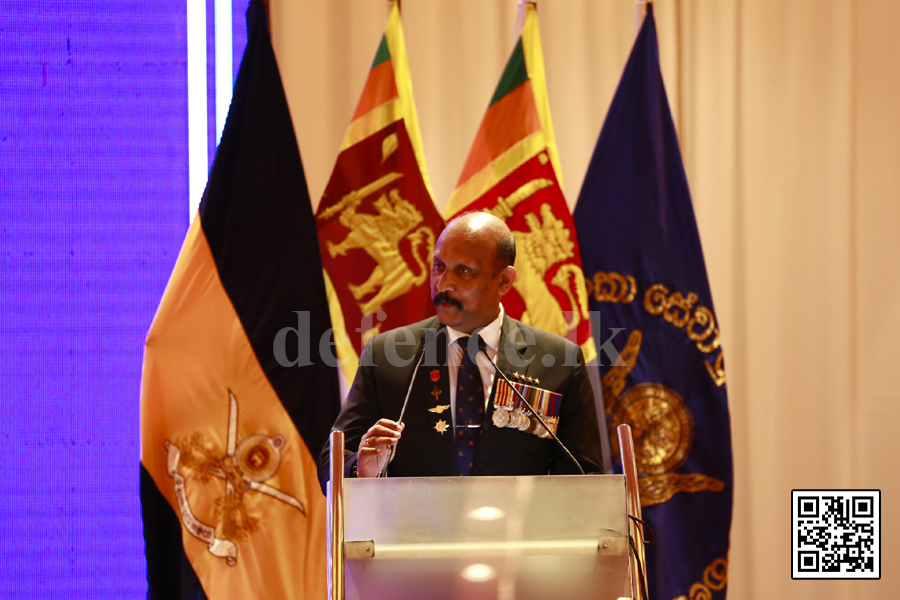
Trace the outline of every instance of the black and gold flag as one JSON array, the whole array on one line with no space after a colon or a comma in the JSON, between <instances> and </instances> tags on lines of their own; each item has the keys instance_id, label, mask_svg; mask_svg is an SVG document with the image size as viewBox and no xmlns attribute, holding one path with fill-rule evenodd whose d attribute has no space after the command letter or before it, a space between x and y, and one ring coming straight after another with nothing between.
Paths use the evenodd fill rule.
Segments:
<instances>
[{"instance_id":1,"label":"black and gold flag","mask_svg":"<svg viewBox=\"0 0 900 600\"><path fill-rule=\"evenodd\" d=\"M324 362L318 351L321 340L330 341L330 320L315 225L298 147L272 47L263 0L253 0L248 11L248 40L231 107L200 209L189 231L146 341L141 400L141 493L151 598L319 598L325 595L325 500L319 488L313 454L321 449L339 409L338 370Z\"/></svg>"}]
</instances>

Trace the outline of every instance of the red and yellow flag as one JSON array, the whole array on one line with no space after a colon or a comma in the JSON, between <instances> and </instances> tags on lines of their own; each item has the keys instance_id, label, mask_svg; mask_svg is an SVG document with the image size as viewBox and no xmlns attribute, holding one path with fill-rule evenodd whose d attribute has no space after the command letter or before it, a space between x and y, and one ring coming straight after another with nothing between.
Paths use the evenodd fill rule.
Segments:
<instances>
[{"instance_id":1,"label":"red and yellow flag","mask_svg":"<svg viewBox=\"0 0 900 600\"><path fill-rule=\"evenodd\" d=\"M434 205L427 173L410 78L398 4L394 1L377 53L330 179L317 210L316 220L329 294L329 306L335 327L347 330L349 337L336 347L345 377L352 382L362 349L369 338L377 333L434 315L429 288L430 263L435 243L443 228L443 221Z\"/></svg>"},{"instance_id":2,"label":"red and yellow flag","mask_svg":"<svg viewBox=\"0 0 900 600\"><path fill-rule=\"evenodd\" d=\"M141 392L141 494L150 599L184 598L275 598L300 600L326 597L325 524L326 501L318 482L316 460L340 408L338 372L317 350L330 339L329 315L314 222L301 160L271 43L263 0L253 0L248 11L248 40L230 110L200 209L190 228L147 337Z\"/></svg>"},{"instance_id":3,"label":"red and yellow flag","mask_svg":"<svg viewBox=\"0 0 900 600\"><path fill-rule=\"evenodd\" d=\"M464 211L483 210L503 219L513 232L517 245L516 280L512 291L504 297L504 308L508 314L538 328L565 336L579 344L588 363L597 356L591 332L587 296L573 220L563 193L557 152L548 103L536 8L533 3L526 3L524 26L481 124L455 189L444 212L447 219Z\"/></svg>"}]
</instances>

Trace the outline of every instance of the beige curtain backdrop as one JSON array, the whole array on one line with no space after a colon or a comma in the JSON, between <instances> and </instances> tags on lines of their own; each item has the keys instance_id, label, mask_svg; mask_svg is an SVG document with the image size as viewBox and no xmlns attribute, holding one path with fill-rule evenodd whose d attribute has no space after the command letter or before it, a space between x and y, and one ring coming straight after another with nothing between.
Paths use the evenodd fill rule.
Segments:
<instances>
[{"instance_id":1,"label":"beige curtain backdrop","mask_svg":"<svg viewBox=\"0 0 900 600\"><path fill-rule=\"evenodd\" d=\"M900 3L893 0L659 0L655 6L665 81L678 130L726 350L736 484L729 577L730 598L848 599L897 597L900 532L896 511L900 489L900 393L897 386L900 327ZM515 0L406 0L403 4L404 27L426 156L438 207L443 209L512 46L516 11ZM271 0L274 41L314 204L323 191L385 25L386 7L381 0ZM550 100L568 200L573 206L604 118L634 39L636 14L631 0L545 0L538 5ZM792 581L791 576L790 491L805 488L882 489L882 576L880 581Z\"/></svg>"}]
</instances>

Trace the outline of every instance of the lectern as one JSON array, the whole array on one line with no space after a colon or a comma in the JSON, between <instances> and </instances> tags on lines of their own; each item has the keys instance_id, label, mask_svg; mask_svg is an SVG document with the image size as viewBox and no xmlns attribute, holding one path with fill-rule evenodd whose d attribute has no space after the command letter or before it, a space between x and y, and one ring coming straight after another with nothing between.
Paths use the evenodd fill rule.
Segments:
<instances>
[{"instance_id":1,"label":"lectern","mask_svg":"<svg viewBox=\"0 0 900 600\"><path fill-rule=\"evenodd\" d=\"M328 489L328 600L387 599L402 600L595 598L605 600L640 597L639 592L646 588L642 534L629 515L641 518L630 428L624 424L618 430L625 475L343 479L344 444L342 431L331 434L331 479Z\"/></svg>"}]
</instances>

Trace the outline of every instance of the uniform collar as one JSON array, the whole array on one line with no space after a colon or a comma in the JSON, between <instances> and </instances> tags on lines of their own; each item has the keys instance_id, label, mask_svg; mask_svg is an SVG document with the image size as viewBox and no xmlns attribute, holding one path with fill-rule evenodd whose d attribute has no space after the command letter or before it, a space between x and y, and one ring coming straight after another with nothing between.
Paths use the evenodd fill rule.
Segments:
<instances>
[{"instance_id":1,"label":"uniform collar","mask_svg":"<svg viewBox=\"0 0 900 600\"><path fill-rule=\"evenodd\" d=\"M487 346L496 352L499 347L500 335L501 327L505 312L502 304L500 304L500 310L496 319L481 329L476 331L484 340ZM469 337L469 334L464 333L447 326L448 336L448 346L452 345L459 337Z\"/></svg>"}]
</instances>

